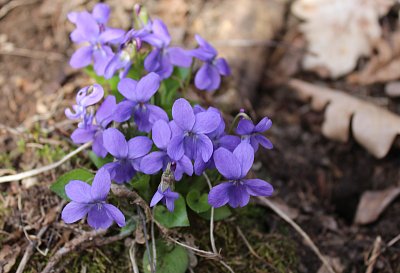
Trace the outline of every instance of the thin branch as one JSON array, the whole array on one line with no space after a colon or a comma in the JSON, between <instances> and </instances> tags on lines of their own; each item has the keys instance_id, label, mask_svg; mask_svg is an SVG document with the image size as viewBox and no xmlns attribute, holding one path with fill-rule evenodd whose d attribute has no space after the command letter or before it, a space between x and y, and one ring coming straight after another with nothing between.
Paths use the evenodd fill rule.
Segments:
<instances>
[{"instance_id":1,"label":"thin branch","mask_svg":"<svg viewBox=\"0 0 400 273\"><path fill-rule=\"evenodd\" d=\"M138 264L137 266L136 257L136 251L135 249L136 241L134 240L133 239L130 247L129 250L129 255L132 266L133 272L135 273L139 273Z\"/></svg>"},{"instance_id":2,"label":"thin branch","mask_svg":"<svg viewBox=\"0 0 400 273\"><path fill-rule=\"evenodd\" d=\"M217 254L218 252L216 248L214 234L214 207L211 207L210 227L210 239L211 245L213 252ZM210 190L212 189L212 185L210 180L208 176L205 172L203 172L203 176L204 176L206 180Z\"/></svg>"},{"instance_id":3,"label":"thin branch","mask_svg":"<svg viewBox=\"0 0 400 273\"><path fill-rule=\"evenodd\" d=\"M140 218L142 222L142 226L144 235L145 242L148 255L149 262L150 268L151 273L155 273L154 262L152 256L151 251L148 240L147 235L146 219L143 213L142 208L138 205L137 204L138 213Z\"/></svg>"},{"instance_id":4,"label":"thin branch","mask_svg":"<svg viewBox=\"0 0 400 273\"><path fill-rule=\"evenodd\" d=\"M157 255L155 238L154 225L154 220L153 216L154 214L155 208L154 206L152 210L151 225L151 235L152 247L152 251L154 267L155 273L157 270Z\"/></svg>"},{"instance_id":5,"label":"thin branch","mask_svg":"<svg viewBox=\"0 0 400 273\"><path fill-rule=\"evenodd\" d=\"M368 267L367 268L366 273L372 273L374 269L375 264L379 255L380 255L381 251L382 238L379 236L377 236L374 242L372 251L371 256L368 261L367 263Z\"/></svg>"},{"instance_id":6,"label":"thin branch","mask_svg":"<svg viewBox=\"0 0 400 273\"><path fill-rule=\"evenodd\" d=\"M84 150L92 145L92 142L89 142L79 147L75 150L68 154L60 160L56 162L46 166L36 169L12 175L0 177L0 183L10 182L12 181L16 181L30 177L35 176L44 172L46 172L56 168L61 165L80 152Z\"/></svg>"},{"instance_id":7,"label":"thin branch","mask_svg":"<svg viewBox=\"0 0 400 273\"><path fill-rule=\"evenodd\" d=\"M239 235L242 239L250 252L252 255L259 259L262 259L256 252L251 245L243 233L239 226L236 226L237 231Z\"/></svg>"},{"instance_id":8,"label":"thin branch","mask_svg":"<svg viewBox=\"0 0 400 273\"><path fill-rule=\"evenodd\" d=\"M267 198L263 197L257 197L260 202L268 207L289 224L302 236L305 241L325 266L329 273L335 273L334 269L332 267L325 257L323 256L318 248L305 231L297 224L284 212L278 207L268 200Z\"/></svg>"}]
</instances>

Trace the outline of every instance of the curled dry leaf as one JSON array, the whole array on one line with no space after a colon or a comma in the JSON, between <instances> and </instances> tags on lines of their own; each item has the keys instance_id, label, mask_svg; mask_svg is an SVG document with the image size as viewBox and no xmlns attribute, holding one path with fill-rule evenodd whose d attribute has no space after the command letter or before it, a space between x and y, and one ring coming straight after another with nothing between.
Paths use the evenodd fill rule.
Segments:
<instances>
[{"instance_id":1,"label":"curled dry leaf","mask_svg":"<svg viewBox=\"0 0 400 273\"><path fill-rule=\"evenodd\" d=\"M385 190L379 191L368 191L364 192L362 196L358 205L354 222L357 224L365 225L374 222L387 207L391 202L399 196L400 192L400 187L394 188L392 187Z\"/></svg>"},{"instance_id":2,"label":"curled dry leaf","mask_svg":"<svg viewBox=\"0 0 400 273\"><path fill-rule=\"evenodd\" d=\"M309 43L308 47L310 53L306 54L303 60L303 65L305 69L312 70L319 72L324 71L322 76L337 77L344 75L352 71L355 67L359 57L370 55L375 44L381 36L381 29L379 23L379 18L384 15L395 2L394 0L297 0L292 6L292 13L299 18L305 21L299 26Z\"/></svg>"},{"instance_id":3,"label":"curled dry leaf","mask_svg":"<svg viewBox=\"0 0 400 273\"><path fill-rule=\"evenodd\" d=\"M392 33L390 37L386 40L383 39L378 42L376 48L376 54L373 55L365 67L360 71L354 73L348 76L347 79L348 82L354 84L367 85L369 84L386 82L399 79L400 77L400 31Z\"/></svg>"},{"instance_id":4,"label":"curled dry leaf","mask_svg":"<svg viewBox=\"0 0 400 273\"><path fill-rule=\"evenodd\" d=\"M296 90L302 100L307 100L311 99L311 105L314 110L321 111L326 107L325 114L325 119L322 126L322 132L325 137L342 142L347 142L349 138L350 129L352 130L352 134L358 143L359 143L373 155L378 158L383 158L388 152L395 138L400 132L400 117L395 114L368 102L356 98L341 91L315 85L299 80L294 79L289 81L289 85Z\"/></svg>"}]
</instances>

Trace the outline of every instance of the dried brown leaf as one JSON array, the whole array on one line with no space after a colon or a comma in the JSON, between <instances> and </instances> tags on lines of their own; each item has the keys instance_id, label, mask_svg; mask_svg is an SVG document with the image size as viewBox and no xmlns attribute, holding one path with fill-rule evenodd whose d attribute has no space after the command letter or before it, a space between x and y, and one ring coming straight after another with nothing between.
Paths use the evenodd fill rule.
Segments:
<instances>
[{"instance_id":1,"label":"dried brown leaf","mask_svg":"<svg viewBox=\"0 0 400 273\"><path fill-rule=\"evenodd\" d=\"M323 135L331 139L343 142L348 141L351 128L352 134L358 143L359 143L373 155L378 158L383 158L388 152L395 138L400 132L400 117L395 114L368 102L359 99L349 95L341 91L315 85L299 80L294 79L289 81L289 85L295 89L303 100L307 100L311 99L311 105L314 110L321 111L326 107L325 114L325 119L322 128Z\"/></svg>"},{"instance_id":2,"label":"dried brown leaf","mask_svg":"<svg viewBox=\"0 0 400 273\"><path fill-rule=\"evenodd\" d=\"M382 212L386 209L389 204L399 196L400 192L400 187L394 188L392 187L385 190L379 191L368 191L364 192L362 196L358 205L354 222L357 224L363 225L371 223L378 219Z\"/></svg>"},{"instance_id":3,"label":"dried brown leaf","mask_svg":"<svg viewBox=\"0 0 400 273\"><path fill-rule=\"evenodd\" d=\"M0 272L5 273L10 272L15 263L17 258L20 253L21 249L17 244L15 244L11 246L9 245L4 245L0 252Z\"/></svg>"}]
</instances>

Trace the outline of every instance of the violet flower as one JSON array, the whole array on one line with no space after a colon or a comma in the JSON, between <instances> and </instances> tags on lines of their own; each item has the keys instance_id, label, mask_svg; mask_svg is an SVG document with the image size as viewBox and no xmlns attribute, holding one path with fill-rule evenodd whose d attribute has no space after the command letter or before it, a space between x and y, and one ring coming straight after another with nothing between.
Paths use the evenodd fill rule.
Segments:
<instances>
[{"instance_id":1,"label":"violet flower","mask_svg":"<svg viewBox=\"0 0 400 273\"><path fill-rule=\"evenodd\" d=\"M174 204L175 200L179 198L179 194L177 192L173 192L170 188L168 188L164 191L161 190L161 186L160 188L159 186L153 197L150 203L150 207L152 207L154 206L161 201L162 201L165 206L166 204L167 209L171 212L175 211L174 210Z\"/></svg>"},{"instance_id":2,"label":"violet flower","mask_svg":"<svg viewBox=\"0 0 400 273\"><path fill-rule=\"evenodd\" d=\"M84 121L82 124L90 123L91 119L88 114L86 110L88 106L94 105L102 99L104 95L104 91L101 85L97 84L85 87L79 90L76 96L76 103L78 104L72 106L73 111L68 108L64 111L68 119L83 119Z\"/></svg>"},{"instance_id":3,"label":"violet flower","mask_svg":"<svg viewBox=\"0 0 400 273\"><path fill-rule=\"evenodd\" d=\"M170 124L173 135L172 139L167 149L168 155L172 158L181 158L184 154L192 160L196 160L201 158L205 163L211 158L213 151L213 145L211 139L205 134L207 134L215 130L219 124L220 120L218 114L210 111L195 114L191 106L187 100L180 98L174 102L172 109L173 120Z\"/></svg>"},{"instance_id":4,"label":"violet flower","mask_svg":"<svg viewBox=\"0 0 400 273\"><path fill-rule=\"evenodd\" d=\"M109 173L104 169L98 171L94 178L92 185L91 185L79 180L71 180L65 187L66 194L71 201L64 208L61 216L64 221L68 224L76 222L88 215L87 221L90 226L96 229L107 229L114 221L121 227L125 226L125 218L122 212L115 206L106 203L106 199L111 187L111 182Z\"/></svg>"},{"instance_id":5,"label":"violet flower","mask_svg":"<svg viewBox=\"0 0 400 273\"><path fill-rule=\"evenodd\" d=\"M155 145L160 151L155 151L143 157L141 162L140 169L143 173L148 174L152 174L156 173L163 168L163 172L167 169L168 163L174 164L174 171L173 171L175 180L178 181L182 179L183 173L185 173L190 176L193 174L193 166L190 159L184 155L180 158L174 159L168 156L167 151L168 146L171 141L172 133L168 123L164 120L160 120L155 122L152 129L152 138Z\"/></svg>"},{"instance_id":6,"label":"violet flower","mask_svg":"<svg viewBox=\"0 0 400 273\"><path fill-rule=\"evenodd\" d=\"M93 15L87 12L80 12L74 16L74 21L77 27L71 34L71 40L77 43L89 43L89 45L84 46L75 51L70 60L70 65L75 68L82 68L88 66L94 60L94 70L99 75L103 75L106 66L114 55L111 48L108 44L111 43L118 43L124 35L124 31L120 29L107 28L97 22Z\"/></svg>"},{"instance_id":7,"label":"violet flower","mask_svg":"<svg viewBox=\"0 0 400 273\"><path fill-rule=\"evenodd\" d=\"M197 113L208 111L216 113L219 115L219 124L217 128L213 131L206 135L211 139L213 146L214 151L221 147L228 149L229 151L233 151L240 143L240 138L237 136L225 134L225 122L220 111L216 108L210 107L206 110L197 104L194 108L194 112ZM214 160L212 156L206 163L201 159L196 160L194 164L194 170L196 175L200 175L207 169L214 169L215 167Z\"/></svg>"},{"instance_id":8,"label":"violet flower","mask_svg":"<svg viewBox=\"0 0 400 273\"><path fill-rule=\"evenodd\" d=\"M99 3L94 6L92 13L90 14L101 27L105 28L109 18L110 13L110 9L109 5L103 3ZM70 22L77 24L78 19L79 15L84 12L69 12L67 16Z\"/></svg>"},{"instance_id":9,"label":"violet flower","mask_svg":"<svg viewBox=\"0 0 400 273\"><path fill-rule=\"evenodd\" d=\"M147 71L155 72L163 79L169 78L172 74L174 65L182 67L190 67L192 62L192 58L181 48L177 47L169 47L170 41L171 43L171 38L167 28L164 23L160 20L157 19L152 22L151 27L151 32L153 32L142 39L155 47L149 54L146 58L144 62L144 66Z\"/></svg>"},{"instance_id":10,"label":"violet flower","mask_svg":"<svg viewBox=\"0 0 400 273\"><path fill-rule=\"evenodd\" d=\"M160 77L155 73L151 72L139 80L138 82L129 78L125 78L120 81L118 85L118 90L126 99L117 105L114 115L114 120L118 122L123 122L129 120L133 116L134 120L137 125L139 130L145 132L150 132L151 128L155 121L162 119L163 120L168 121L168 116L163 109L155 105L150 104L150 99L157 91L160 85Z\"/></svg>"},{"instance_id":11,"label":"violet flower","mask_svg":"<svg viewBox=\"0 0 400 273\"><path fill-rule=\"evenodd\" d=\"M217 170L229 181L220 184L212 188L208 196L208 203L215 208L220 207L228 203L232 208L242 207L248 204L250 196L270 196L273 192L273 187L267 182L260 179L244 179L253 164L254 158L254 151L250 144L243 142L233 151L233 153L224 148L219 148L214 154L214 159Z\"/></svg>"},{"instance_id":12,"label":"violet flower","mask_svg":"<svg viewBox=\"0 0 400 273\"><path fill-rule=\"evenodd\" d=\"M217 58L217 53L216 49L201 37L196 34L195 38L199 45L199 47L188 52L194 57L195 57L204 62L204 63L198 71L195 77L195 85L198 89L202 90L211 91L218 89L220 85L221 81L221 75L225 76L229 76L231 73L229 66L224 58Z\"/></svg>"},{"instance_id":13,"label":"violet flower","mask_svg":"<svg viewBox=\"0 0 400 273\"><path fill-rule=\"evenodd\" d=\"M108 170L112 179L119 183L129 182L139 169L141 159L151 150L152 142L149 138L142 136L138 136L131 139L127 142L123 134L115 128L109 128L103 132L103 146L115 159L115 161L104 165L103 168Z\"/></svg>"},{"instance_id":14,"label":"violet flower","mask_svg":"<svg viewBox=\"0 0 400 273\"><path fill-rule=\"evenodd\" d=\"M263 146L264 148L268 149L272 149L273 145L270 140L267 139L262 133L268 130L272 125L272 121L265 116L257 125L254 125L253 122L247 119L241 119L238 124L236 131L237 134L240 135L242 140L251 144L255 152L258 150L259 144Z\"/></svg>"},{"instance_id":15,"label":"violet flower","mask_svg":"<svg viewBox=\"0 0 400 273\"><path fill-rule=\"evenodd\" d=\"M96 124L87 124L84 127L75 129L71 136L74 143L78 144L85 143L89 141L93 141L92 148L93 152L98 156L103 158L107 155L107 151L103 145L103 133L107 126L111 123L112 119L112 115L114 110L116 106L116 97L109 95L104 101L96 112L95 117Z\"/></svg>"}]
</instances>

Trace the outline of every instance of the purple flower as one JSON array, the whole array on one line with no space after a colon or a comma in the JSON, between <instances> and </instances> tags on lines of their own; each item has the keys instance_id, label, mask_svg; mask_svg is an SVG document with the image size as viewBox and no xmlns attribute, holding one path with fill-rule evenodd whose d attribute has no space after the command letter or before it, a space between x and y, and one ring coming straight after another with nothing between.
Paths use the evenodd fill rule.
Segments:
<instances>
[{"instance_id":1,"label":"purple flower","mask_svg":"<svg viewBox=\"0 0 400 273\"><path fill-rule=\"evenodd\" d=\"M225 132L225 123L222 116L221 112L216 108L210 107L206 110L197 104L194 108L194 112L197 113L208 111L216 113L219 115L219 124L217 128L213 131L206 135L211 139L213 146L214 151L221 147L228 149L229 151L233 151L240 143L240 137L232 135L227 135ZM214 169L215 167L214 160L212 156L206 163L201 159L196 160L194 166L195 174L200 175L207 169Z\"/></svg>"},{"instance_id":2,"label":"purple flower","mask_svg":"<svg viewBox=\"0 0 400 273\"><path fill-rule=\"evenodd\" d=\"M165 111L161 108L155 105L150 104L150 99L157 91L160 85L160 77L155 73L151 72L138 81L127 78L121 80L118 85L118 91L127 99L119 103L114 114L115 121L122 122L129 120L133 114L134 121L137 125L139 130L145 132L150 132L151 128L155 121L162 119L163 120L168 121L168 117Z\"/></svg>"},{"instance_id":3,"label":"purple flower","mask_svg":"<svg viewBox=\"0 0 400 273\"><path fill-rule=\"evenodd\" d=\"M91 185L79 180L71 180L65 187L65 191L71 202L65 206L62 212L62 219L67 223L74 223L88 215L87 221L90 226L96 229L105 229L111 226L114 220L120 227L125 226L125 218L122 212L115 206L106 203L107 196L110 190L111 182L109 173L105 170L99 170L95 176L92 185Z\"/></svg>"},{"instance_id":4,"label":"purple flower","mask_svg":"<svg viewBox=\"0 0 400 273\"><path fill-rule=\"evenodd\" d=\"M101 85L96 84L89 86L85 87L79 90L76 96L76 103L78 104L72 106L74 113L68 107L65 111L65 115L70 119L82 119L85 121L81 124L83 125L91 122L91 115L87 113L86 108L97 103L102 99L104 95L104 91Z\"/></svg>"},{"instance_id":5,"label":"purple flower","mask_svg":"<svg viewBox=\"0 0 400 273\"><path fill-rule=\"evenodd\" d=\"M105 26L109 18L110 13L110 9L109 5L103 3L99 3L95 5L91 14L98 24L101 25ZM77 24L78 19L79 15L83 12L71 12L67 14L69 21L70 21L75 24Z\"/></svg>"},{"instance_id":6,"label":"purple flower","mask_svg":"<svg viewBox=\"0 0 400 273\"><path fill-rule=\"evenodd\" d=\"M131 139L127 142L123 134L115 128L109 128L103 132L103 146L115 159L115 161L104 165L103 168L108 170L112 179L119 183L129 182L139 169L141 159L151 150L152 142L149 138L142 136L138 136Z\"/></svg>"},{"instance_id":7,"label":"purple flower","mask_svg":"<svg viewBox=\"0 0 400 273\"><path fill-rule=\"evenodd\" d=\"M167 149L168 154L172 159L181 158L184 154L193 160L202 159L205 163L211 158L213 151L213 144L207 134L213 132L219 124L220 120L218 114L210 111L202 112L195 114L191 106L187 100L182 98L177 100L176 100L172 108L172 112L173 120L170 124L173 135L172 139Z\"/></svg>"},{"instance_id":8,"label":"purple flower","mask_svg":"<svg viewBox=\"0 0 400 273\"><path fill-rule=\"evenodd\" d=\"M190 159L184 155L181 158L175 159L170 158L167 153L167 148L171 140L172 134L171 130L168 123L164 120L160 120L155 122L152 129L152 138L154 143L159 150L152 152L144 157L141 162L140 169L143 173L150 174L158 173L157 172L162 169L165 171L167 169L168 163L174 164L175 170L173 171L175 180L177 181L181 180L184 172L190 176L193 174L193 166Z\"/></svg>"},{"instance_id":9,"label":"purple flower","mask_svg":"<svg viewBox=\"0 0 400 273\"><path fill-rule=\"evenodd\" d=\"M158 188L152 199L150 203L150 207L152 207L154 206L161 201L166 205L168 210L171 212L175 211L174 210L174 204L175 200L179 198L179 194L176 192L171 191L171 190L172 189L168 188L163 192L161 189L161 187L158 187Z\"/></svg>"},{"instance_id":10,"label":"purple flower","mask_svg":"<svg viewBox=\"0 0 400 273\"><path fill-rule=\"evenodd\" d=\"M254 125L253 122L247 119L241 119L238 124L236 131L237 135L241 135L242 141L247 142L251 144L255 152L258 150L259 144L268 149L272 149L273 145L262 133L268 130L272 125L272 121L265 116L257 125Z\"/></svg>"},{"instance_id":11,"label":"purple flower","mask_svg":"<svg viewBox=\"0 0 400 273\"><path fill-rule=\"evenodd\" d=\"M233 153L224 148L219 148L214 154L214 159L217 170L229 181L220 184L212 188L209 194L208 199L209 204L216 208L220 207L228 203L232 208L242 207L248 204L250 196L270 196L273 192L273 187L267 182L260 179L244 179L253 164L254 158L254 151L250 144L243 142L233 151Z\"/></svg>"},{"instance_id":12,"label":"purple flower","mask_svg":"<svg viewBox=\"0 0 400 273\"><path fill-rule=\"evenodd\" d=\"M70 59L70 65L75 68L80 68L88 66L94 60L94 69L98 75L103 75L106 66L113 56L112 48L107 44L111 43L115 43L119 42L124 34L124 31L120 29L105 28L103 24L99 24L96 20L93 15L87 12L81 12L69 17L72 17L77 27L71 34L71 40L76 43L88 42L90 44L77 49ZM98 13L101 13L100 9Z\"/></svg>"},{"instance_id":13,"label":"purple flower","mask_svg":"<svg viewBox=\"0 0 400 273\"><path fill-rule=\"evenodd\" d=\"M146 58L144 62L144 66L147 71L151 71L156 73L163 79L170 77L173 71L174 65L182 67L190 67L192 62L192 58L181 48L177 47L169 47L170 41L171 43L171 38L167 28L164 23L160 20L156 19L151 25L151 32L153 32L142 39L155 47L149 54Z\"/></svg>"},{"instance_id":14,"label":"purple flower","mask_svg":"<svg viewBox=\"0 0 400 273\"><path fill-rule=\"evenodd\" d=\"M107 126L111 123L112 119L112 115L114 110L116 106L116 100L114 96L109 95L104 101L95 114L95 118L96 124L91 123L81 128L78 128L72 133L71 138L75 144L84 143L89 141L93 141L92 148L94 153L98 156L103 158L107 155L107 151L103 145L103 133Z\"/></svg>"},{"instance_id":15,"label":"purple flower","mask_svg":"<svg viewBox=\"0 0 400 273\"><path fill-rule=\"evenodd\" d=\"M195 57L204 62L195 77L195 84L198 89L203 90L212 91L218 89L220 85L221 79L221 75L225 76L229 76L231 73L229 66L224 58L217 58L217 50L201 37L196 34L195 38L199 45L199 48L190 51L190 54Z\"/></svg>"}]
</instances>

